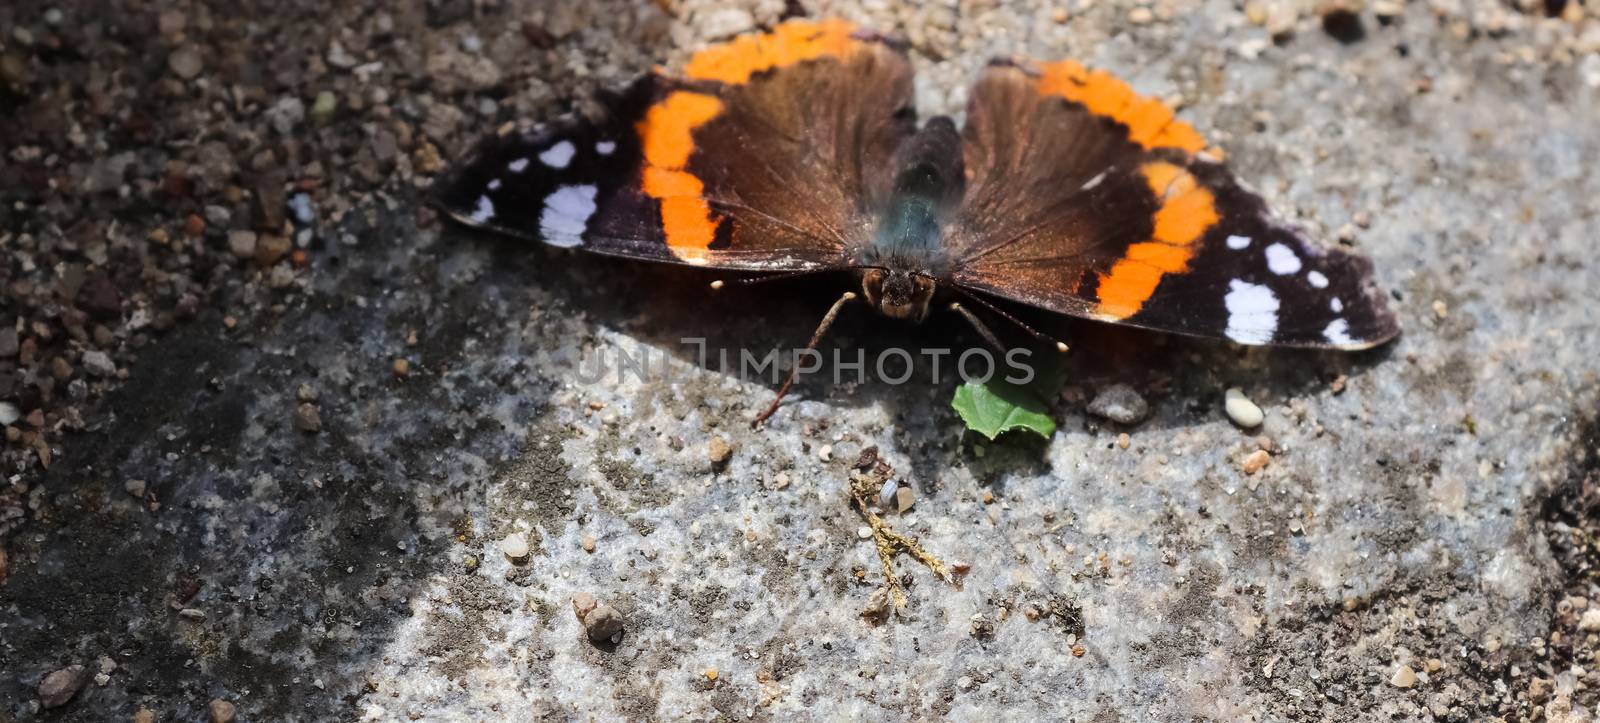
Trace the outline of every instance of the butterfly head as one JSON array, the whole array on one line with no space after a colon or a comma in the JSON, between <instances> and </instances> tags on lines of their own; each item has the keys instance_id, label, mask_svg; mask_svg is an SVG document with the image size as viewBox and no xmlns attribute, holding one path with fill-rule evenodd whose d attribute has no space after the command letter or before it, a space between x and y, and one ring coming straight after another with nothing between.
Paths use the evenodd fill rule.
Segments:
<instances>
[{"instance_id":1,"label":"butterfly head","mask_svg":"<svg viewBox=\"0 0 1600 723\"><path fill-rule=\"evenodd\" d=\"M863 276L863 291L868 301L886 316L919 322L926 318L936 287L934 279L928 275L906 270L879 268L867 268Z\"/></svg>"}]
</instances>

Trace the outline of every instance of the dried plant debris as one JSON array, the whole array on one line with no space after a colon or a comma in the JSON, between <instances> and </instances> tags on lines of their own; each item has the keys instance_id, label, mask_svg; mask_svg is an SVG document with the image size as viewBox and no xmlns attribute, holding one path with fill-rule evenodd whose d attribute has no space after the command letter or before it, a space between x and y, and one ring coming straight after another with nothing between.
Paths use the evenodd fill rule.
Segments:
<instances>
[{"instance_id":1,"label":"dried plant debris","mask_svg":"<svg viewBox=\"0 0 1600 723\"><path fill-rule=\"evenodd\" d=\"M883 488L894 476L894 470L878 456L876 447L865 448L849 472L851 498L868 525L884 573L884 583L872 596L862 613L863 617L876 623L884 621L891 609L902 609L909 603L905 591L906 585L896 571L894 559L901 554L909 555L926 566L947 583L956 584L956 577L951 567L924 549L917 539L899 532L890 527L878 511L876 503Z\"/></svg>"}]
</instances>

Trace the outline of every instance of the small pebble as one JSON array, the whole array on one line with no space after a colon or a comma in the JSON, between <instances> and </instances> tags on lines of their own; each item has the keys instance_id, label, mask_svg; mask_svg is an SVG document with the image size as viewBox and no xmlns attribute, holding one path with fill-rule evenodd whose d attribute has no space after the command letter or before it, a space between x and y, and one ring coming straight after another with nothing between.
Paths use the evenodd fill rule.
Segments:
<instances>
[{"instance_id":1,"label":"small pebble","mask_svg":"<svg viewBox=\"0 0 1600 723\"><path fill-rule=\"evenodd\" d=\"M915 503L915 491L910 487L900 487L896 492L895 498L897 511L902 514L910 510Z\"/></svg>"},{"instance_id":2,"label":"small pebble","mask_svg":"<svg viewBox=\"0 0 1600 723\"><path fill-rule=\"evenodd\" d=\"M172 52L168 58L168 68L176 75L185 80L191 80L200 74L203 68L202 58L193 46L185 46Z\"/></svg>"},{"instance_id":3,"label":"small pebble","mask_svg":"<svg viewBox=\"0 0 1600 723\"><path fill-rule=\"evenodd\" d=\"M1142 25L1151 23L1154 19L1153 11L1147 7L1136 7L1129 13L1129 21L1137 25Z\"/></svg>"},{"instance_id":4,"label":"small pebble","mask_svg":"<svg viewBox=\"0 0 1600 723\"><path fill-rule=\"evenodd\" d=\"M892 479L885 481L879 490L878 499L878 504L880 509L887 510L893 509L896 494L898 487L897 483Z\"/></svg>"},{"instance_id":5,"label":"small pebble","mask_svg":"<svg viewBox=\"0 0 1600 723\"><path fill-rule=\"evenodd\" d=\"M1125 450L1129 448L1131 443L1131 438L1129 434L1125 433L1118 434L1117 443L1118 448Z\"/></svg>"},{"instance_id":6,"label":"small pebble","mask_svg":"<svg viewBox=\"0 0 1600 723\"><path fill-rule=\"evenodd\" d=\"M703 672L708 681L716 681L719 675L719 670L715 667L710 667Z\"/></svg>"},{"instance_id":7,"label":"small pebble","mask_svg":"<svg viewBox=\"0 0 1600 723\"><path fill-rule=\"evenodd\" d=\"M712 437L707 447L707 456L714 469L721 469L725 467L730 459L733 451L732 447L727 440L721 437Z\"/></svg>"},{"instance_id":8,"label":"small pebble","mask_svg":"<svg viewBox=\"0 0 1600 723\"><path fill-rule=\"evenodd\" d=\"M1253 475L1265 468L1270 461L1271 457L1269 453L1263 450L1258 449L1246 457L1241 466L1242 471L1248 475Z\"/></svg>"},{"instance_id":9,"label":"small pebble","mask_svg":"<svg viewBox=\"0 0 1600 723\"><path fill-rule=\"evenodd\" d=\"M139 479L130 479L125 482L124 489L131 496L137 498L142 498L145 494L147 490L147 484L145 480Z\"/></svg>"},{"instance_id":10,"label":"small pebble","mask_svg":"<svg viewBox=\"0 0 1600 723\"><path fill-rule=\"evenodd\" d=\"M1535 677L1529 682L1527 695L1529 700L1537 704L1542 704L1548 701L1552 688L1552 680L1545 678Z\"/></svg>"},{"instance_id":11,"label":"small pebble","mask_svg":"<svg viewBox=\"0 0 1600 723\"><path fill-rule=\"evenodd\" d=\"M213 699L209 705L209 713L211 723L232 723L236 718L237 713L235 705L226 700L220 699Z\"/></svg>"},{"instance_id":12,"label":"small pebble","mask_svg":"<svg viewBox=\"0 0 1600 723\"><path fill-rule=\"evenodd\" d=\"M499 544L500 549L507 558L514 562L520 562L528 557L530 550L529 541L523 532L514 532L502 539Z\"/></svg>"},{"instance_id":13,"label":"small pebble","mask_svg":"<svg viewBox=\"0 0 1600 723\"><path fill-rule=\"evenodd\" d=\"M820 447L817 452L818 457L822 462L827 462L832 460L833 446L829 444Z\"/></svg>"},{"instance_id":14,"label":"small pebble","mask_svg":"<svg viewBox=\"0 0 1600 723\"><path fill-rule=\"evenodd\" d=\"M82 357L82 364L88 371L98 376L105 377L115 376L117 371L115 364L105 352L97 350L92 350L84 353Z\"/></svg>"},{"instance_id":15,"label":"small pebble","mask_svg":"<svg viewBox=\"0 0 1600 723\"><path fill-rule=\"evenodd\" d=\"M574 596L572 600L575 615L584 627L591 641L597 643L609 642L614 643L620 642L625 623L620 612L608 604L600 602L590 593L582 592Z\"/></svg>"},{"instance_id":16,"label":"small pebble","mask_svg":"<svg viewBox=\"0 0 1600 723\"><path fill-rule=\"evenodd\" d=\"M84 686L90 678L83 665L74 665L48 673L39 683L37 691L40 704L47 709L61 707L70 701Z\"/></svg>"},{"instance_id":17,"label":"small pebble","mask_svg":"<svg viewBox=\"0 0 1600 723\"><path fill-rule=\"evenodd\" d=\"M296 410L293 421L295 428L299 431L309 434L319 433L322 427L319 410L316 405L308 402L300 404Z\"/></svg>"},{"instance_id":18,"label":"small pebble","mask_svg":"<svg viewBox=\"0 0 1600 723\"><path fill-rule=\"evenodd\" d=\"M591 553L596 549L597 539L590 535L584 535L581 540L581 545L584 550Z\"/></svg>"},{"instance_id":19,"label":"small pebble","mask_svg":"<svg viewBox=\"0 0 1600 723\"><path fill-rule=\"evenodd\" d=\"M1264 421L1264 414L1261 409L1244 395L1239 388L1230 388L1225 393L1225 411L1229 417L1236 425L1247 429L1259 426Z\"/></svg>"},{"instance_id":20,"label":"small pebble","mask_svg":"<svg viewBox=\"0 0 1600 723\"><path fill-rule=\"evenodd\" d=\"M1133 388L1125 384L1114 384L1098 392L1088 407L1088 411L1096 416L1111 420L1120 424L1131 425L1141 421L1149 414L1149 406L1145 399Z\"/></svg>"},{"instance_id":21,"label":"small pebble","mask_svg":"<svg viewBox=\"0 0 1600 723\"><path fill-rule=\"evenodd\" d=\"M260 267L271 267L290 253L293 245L291 240L286 236L279 234L265 234L259 236L255 247L254 260Z\"/></svg>"},{"instance_id":22,"label":"small pebble","mask_svg":"<svg viewBox=\"0 0 1600 723\"><path fill-rule=\"evenodd\" d=\"M175 9L163 11L158 17L158 29L160 34L168 36L175 35L184 31L187 23L187 17L183 12Z\"/></svg>"},{"instance_id":23,"label":"small pebble","mask_svg":"<svg viewBox=\"0 0 1600 723\"><path fill-rule=\"evenodd\" d=\"M392 364L392 370L395 376L402 377L408 377L410 370L410 362L404 358L396 358Z\"/></svg>"},{"instance_id":24,"label":"small pebble","mask_svg":"<svg viewBox=\"0 0 1600 723\"><path fill-rule=\"evenodd\" d=\"M325 123L333 117L338 105L337 96L331 91L324 90L318 93L310 110L310 116L315 122Z\"/></svg>"},{"instance_id":25,"label":"small pebble","mask_svg":"<svg viewBox=\"0 0 1600 723\"><path fill-rule=\"evenodd\" d=\"M598 605L598 601L592 594L585 592L580 592L573 596L571 603L576 617L581 622L585 616Z\"/></svg>"},{"instance_id":26,"label":"small pebble","mask_svg":"<svg viewBox=\"0 0 1600 723\"><path fill-rule=\"evenodd\" d=\"M257 233L247 230L235 230L229 232L227 238L230 251L238 258L245 259L254 258L257 244Z\"/></svg>"},{"instance_id":27,"label":"small pebble","mask_svg":"<svg viewBox=\"0 0 1600 723\"><path fill-rule=\"evenodd\" d=\"M1584 612L1579 621L1578 630L1586 632L1600 632L1600 608L1590 608Z\"/></svg>"},{"instance_id":28,"label":"small pebble","mask_svg":"<svg viewBox=\"0 0 1600 723\"><path fill-rule=\"evenodd\" d=\"M135 712L132 718L133 723L155 723L156 719L155 712L147 708L142 708Z\"/></svg>"},{"instance_id":29,"label":"small pebble","mask_svg":"<svg viewBox=\"0 0 1600 723\"><path fill-rule=\"evenodd\" d=\"M1399 688L1411 688L1417 683L1417 676L1414 670L1406 665L1401 665L1396 668L1389 681L1390 684Z\"/></svg>"},{"instance_id":30,"label":"small pebble","mask_svg":"<svg viewBox=\"0 0 1600 723\"><path fill-rule=\"evenodd\" d=\"M857 534L858 538L863 540L872 538L872 531L870 527L865 525L858 527Z\"/></svg>"},{"instance_id":31,"label":"small pebble","mask_svg":"<svg viewBox=\"0 0 1600 723\"><path fill-rule=\"evenodd\" d=\"M299 193L290 198L289 205L297 223L304 226L312 224L316 219L315 207L309 195L305 193ZM412 339L408 339L408 343L415 345L413 330Z\"/></svg>"}]
</instances>

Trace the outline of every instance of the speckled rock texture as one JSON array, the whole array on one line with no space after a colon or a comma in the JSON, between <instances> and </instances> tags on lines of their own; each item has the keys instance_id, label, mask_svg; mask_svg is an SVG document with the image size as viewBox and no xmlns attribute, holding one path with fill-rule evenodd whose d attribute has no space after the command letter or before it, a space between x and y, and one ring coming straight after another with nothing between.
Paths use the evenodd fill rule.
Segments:
<instances>
[{"instance_id":1,"label":"speckled rock texture","mask_svg":"<svg viewBox=\"0 0 1600 723\"><path fill-rule=\"evenodd\" d=\"M0 317L0 413L8 427L0 496L0 720L204 720L223 703L242 720L1000 719L1155 720L1587 720L1600 702L1595 532L1600 351L1600 174L1600 15L1580 3L1197 1L779 2L775 0L546 0L233 4L18 1L0 7L0 201L5 281ZM974 73L993 54L1081 58L1175 103L1285 217L1372 257L1405 327L1397 343L1359 355L1259 351L1043 319L1074 344L1052 439L966 437L949 403L953 384L807 383L762 432L747 428L774 386L704 365L680 339L699 336L715 351L800 345L836 290L796 282L710 293L705 274L590 258L451 230L418 201L428 179L478 135L510 120L585 111L594 93L718 39L796 14L845 16L911 40L921 113L959 112ZM849 492L850 465L870 446L915 493L915 507L884 519L967 573L951 586L906 556L898 561L910 604L878 623L861 617L884 578ZM849 351L978 343L954 320L908 328L862 314L845 316L828 344ZM1149 417L1124 427L1088 413L1090 400L1121 383L1149 402ZM90 679L57 709L43 706L40 683L75 664ZM1242 431L1222 411L1231 386L1266 411L1261 427ZM622 632L592 638L573 598L612 608ZM647 375L616 375L622 353L649 361Z\"/></svg>"}]
</instances>

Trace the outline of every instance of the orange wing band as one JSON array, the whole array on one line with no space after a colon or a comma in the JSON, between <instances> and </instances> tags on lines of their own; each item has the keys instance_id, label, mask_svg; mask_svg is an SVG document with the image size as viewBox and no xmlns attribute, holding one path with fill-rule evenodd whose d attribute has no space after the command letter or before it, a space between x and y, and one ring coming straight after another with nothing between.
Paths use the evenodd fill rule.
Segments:
<instances>
[{"instance_id":1,"label":"orange wing band","mask_svg":"<svg viewBox=\"0 0 1600 723\"><path fill-rule=\"evenodd\" d=\"M1136 95L1128 85L1105 71L1090 71L1072 60L1041 65L1037 88L1041 94L1057 96L1082 105L1093 114L1110 118L1126 126L1131 140L1146 149L1173 148L1192 153L1207 152L1220 157L1220 151L1207 148L1206 142L1191 125L1175 118L1173 111L1160 101Z\"/></svg>"},{"instance_id":2,"label":"orange wing band","mask_svg":"<svg viewBox=\"0 0 1600 723\"><path fill-rule=\"evenodd\" d=\"M641 181L644 193L659 201L666 244L670 252L680 260L697 265L707 264L720 220L713 217L708 202L703 196L703 182L685 169L694 149L693 131L716 117L723 109L723 103L713 96L677 90L649 108L636 128L645 155Z\"/></svg>"},{"instance_id":3,"label":"orange wing band","mask_svg":"<svg viewBox=\"0 0 1600 723\"><path fill-rule=\"evenodd\" d=\"M1138 312L1153 294L1165 274L1180 273L1186 270L1207 230L1219 220L1212 192L1199 184L1189 172L1173 164L1162 162L1151 162L1140 167L1149 187L1161 204L1155 215L1152 240L1132 244L1109 272L1100 275L1097 290L1100 314L1113 320L1124 319Z\"/></svg>"},{"instance_id":4,"label":"orange wing band","mask_svg":"<svg viewBox=\"0 0 1600 723\"><path fill-rule=\"evenodd\" d=\"M748 83L755 74L822 57L842 57L849 53L858 41L852 38L857 26L843 20L830 19L819 21L790 20L779 25L770 33L745 35L723 44L711 47L693 55L684 68L685 75L690 79L715 81L736 85Z\"/></svg>"}]
</instances>

